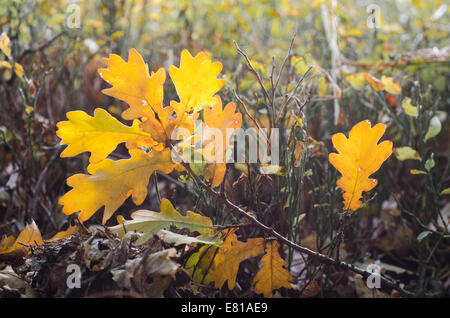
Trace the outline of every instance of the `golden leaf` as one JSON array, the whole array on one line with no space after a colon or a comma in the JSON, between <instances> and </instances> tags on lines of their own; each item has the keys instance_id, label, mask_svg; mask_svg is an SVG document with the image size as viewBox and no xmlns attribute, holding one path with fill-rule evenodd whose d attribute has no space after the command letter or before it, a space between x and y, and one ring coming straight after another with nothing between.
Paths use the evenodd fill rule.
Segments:
<instances>
[{"instance_id":1,"label":"golden leaf","mask_svg":"<svg viewBox=\"0 0 450 318\"><path fill-rule=\"evenodd\" d=\"M401 88L400 83L396 82L394 82L392 77L382 76L381 79L382 82L386 91L392 94L396 95L400 94L401 90Z\"/></svg>"},{"instance_id":2,"label":"golden leaf","mask_svg":"<svg viewBox=\"0 0 450 318\"><path fill-rule=\"evenodd\" d=\"M254 278L253 282L256 283L254 289L255 293L264 294L264 297L271 297L273 290L278 289L283 287L288 288L292 288L290 282L293 278L289 271L284 267L288 265L285 260L281 258L278 252L278 245L277 241L272 241L266 245L265 254L259 263L263 265Z\"/></svg>"},{"instance_id":3,"label":"golden leaf","mask_svg":"<svg viewBox=\"0 0 450 318\"><path fill-rule=\"evenodd\" d=\"M216 103L210 108L206 108L204 111L204 120L207 126L204 127L203 132L203 154L207 161L215 163L208 163L205 169L205 179L208 181L212 179L212 184L214 187L220 185L223 181L226 169L225 160L226 151L230 148L229 141L227 138L227 129L233 129L240 128L242 124L242 116L240 112L235 113L236 107L234 103L228 103L223 110L222 107L222 102L219 96L215 96ZM216 129L220 130L220 136L215 136L213 132ZM222 152L219 154L214 151L221 149L219 148L220 143L222 144ZM214 138L221 138L221 140L217 140ZM211 152L207 150L211 148Z\"/></svg>"},{"instance_id":4,"label":"golden leaf","mask_svg":"<svg viewBox=\"0 0 450 318\"><path fill-rule=\"evenodd\" d=\"M139 121L136 119L131 127L125 125L120 122L103 109L97 108L94 112L94 116L92 117L82 111L74 111L66 113L69 121L57 122L58 131L56 133L61 140L61 144L68 144L68 147L61 153L61 157L69 157L77 155L83 152L91 152L89 163L97 163L106 158L109 154L115 150L118 144L126 142L129 148L133 148L132 145L137 142L137 138L140 136L149 138L150 135L139 128Z\"/></svg>"},{"instance_id":5,"label":"golden leaf","mask_svg":"<svg viewBox=\"0 0 450 318\"><path fill-rule=\"evenodd\" d=\"M141 205L147 194L147 187L151 174L157 170L165 173L169 173L174 169L175 165L171 159L171 154L169 149L160 152L154 151L148 154L142 150L138 149L130 149L131 158L115 161L106 159L96 164L90 164L87 169L90 175L82 174L77 174L72 176L67 179L67 184L73 188L62 197L58 202L63 206L63 213L70 214L81 211L78 217L81 222L88 220L100 207L105 206L103 217L104 224L131 194L133 201L136 205Z\"/></svg>"},{"instance_id":6,"label":"golden leaf","mask_svg":"<svg viewBox=\"0 0 450 318\"><path fill-rule=\"evenodd\" d=\"M366 120L355 125L350 131L348 140L341 132L332 136L332 141L339 153L330 153L329 158L330 162L343 176L337 181L337 185L344 190L344 210L356 210L363 204L360 200L363 191L371 191L377 184L377 179L370 179L369 176L378 170L383 162L392 154L392 141L386 141L376 144L384 133L386 128L384 124L378 124L371 128L371 123Z\"/></svg>"},{"instance_id":7,"label":"golden leaf","mask_svg":"<svg viewBox=\"0 0 450 318\"><path fill-rule=\"evenodd\" d=\"M163 105L163 85L166 77L164 69L160 68L156 73L149 74L148 66L140 55L135 49L131 49L128 58L128 62L126 62L119 56L115 54L110 54L109 58L103 58L102 62L108 67L98 70L101 77L113 87L101 91L105 94L114 97L128 103L130 107L122 113L122 117L127 120L132 120L148 116L149 113L160 111Z\"/></svg>"},{"instance_id":8,"label":"golden leaf","mask_svg":"<svg viewBox=\"0 0 450 318\"><path fill-rule=\"evenodd\" d=\"M295 146L294 155L295 159L294 166L296 167L300 167L303 153L304 152L305 142L301 141L297 141Z\"/></svg>"},{"instance_id":9,"label":"golden leaf","mask_svg":"<svg viewBox=\"0 0 450 318\"><path fill-rule=\"evenodd\" d=\"M215 288L221 288L226 281L230 291L234 288L236 280L237 273L241 262L249 258L257 256L264 251L264 238L253 238L249 239L245 242L238 241L233 230L226 238L222 247L218 251L215 257L209 272L209 278L215 282Z\"/></svg>"},{"instance_id":10,"label":"golden leaf","mask_svg":"<svg viewBox=\"0 0 450 318\"><path fill-rule=\"evenodd\" d=\"M369 74L365 72L363 74L365 78L370 85L372 89L376 91L380 91L384 89L384 85L383 84L380 80Z\"/></svg>"},{"instance_id":11,"label":"golden leaf","mask_svg":"<svg viewBox=\"0 0 450 318\"><path fill-rule=\"evenodd\" d=\"M11 58L10 40L5 31L0 36L0 49L7 57Z\"/></svg>"},{"instance_id":12,"label":"golden leaf","mask_svg":"<svg viewBox=\"0 0 450 318\"><path fill-rule=\"evenodd\" d=\"M46 241L46 242L50 242L65 238L67 238L73 235L79 231L79 226L75 225L71 226L66 230L62 231L61 231L57 233L51 238L47 240Z\"/></svg>"}]
</instances>

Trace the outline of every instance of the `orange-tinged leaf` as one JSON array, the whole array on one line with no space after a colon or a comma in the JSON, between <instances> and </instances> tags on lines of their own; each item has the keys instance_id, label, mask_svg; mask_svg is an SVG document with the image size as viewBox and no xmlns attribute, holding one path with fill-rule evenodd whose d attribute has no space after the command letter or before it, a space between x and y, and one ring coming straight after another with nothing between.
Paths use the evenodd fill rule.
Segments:
<instances>
[{"instance_id":1,"label":"orange-tinged leaf","mask_svg":"<svg viewBox=\"0 0 450 318\"><path fill-rule=\"evenodd\" d=\"M206 124L203 130L203 154L206 160L213 163L208 164L205 170L205 177L207 181L212 180L212 185L217 186L222 183L225 175L226 166L224 162L227 149L231 147L227 138L227 129L233 129L240 128L242 124L242 114L236 111L236 105L232 102L227 104L223 110L222 107L222 102L219 96L215 96L216 102L212 107L204 109L204 120ZM220 136L215 136L214 132L217 128L220 132ZM216 154L215 150L220 151L221 148L221 153ZM221 140L217 140L214 138L221 138ZM218 146L221 142L222 147Z\"/></svg>"},{"instance_id":2,"label":"orange-tinged leaf","mask_svg":"<svg viewBox=\"0 0 450 318\"><path fill-rule=\"evenodd\" d=\"M215 104L214 94L221 89L226 80L216 78L222 70L222 64L219 62L212 62L210 56L205 52L200 52L194 57L190 54L188 50L183 50L181 56L180 67L178 68L173 65L169 67L169 74L176 88L180 101L172 105L178 117L183 117L186 112L195 111L199 111L207 105Z\"/></svg>"},{"instance_id":3,"label":"orange-tinged leaf","mask_svg":"<svg viewBox=\"0 0 450 318\"><path fill-rule=\"evenodd\" d=\"M139 121L136 119L131 127L124 125L102 108L97 108L94 112L94 116L92 117L82 111L74 111L66 113L69 121L62 121L57 124L58 129L56 133L61 140L61 144L66 144L69 146L61 153L61 157L69 157L77 155L83 152L91 152L89 163L97 163L106 158L109 154L115 150L118 144L125 142L129 148L133 148L138 141L138 137L143 137L149 139L150 135L139 128Z\"/></svg>"},{"instance_id":4,"label":"orange-tinged leaf","mask_svg":"<svg viewBox=\"0 0 450 318\"><path fill-rule=\"evenodd\" d=\"M253 238L249 239L245 242L238 241L237 237L232 231L226 238L222 247L218 251L215 257L209 272L209 276L210 280L215 282L215 288L221 288L227 281L228 289L231 290L235 287L236 278L240 263L246 259L257 256L263 252L264 248L264 238Z\"/></svg>"},{"instance_id":5,"label":"orange-tinged leaf","mask_svg":"<svg viewBox=\"0 0 450 318\"><path fill-rule=\"evenodd\" d=\"M392 95L388 94L387 93L385 97L388 103L391 107L395 107L397 104L397 99Z\"/></svg>"},{"instance_id":6,"label":"orange-tinged leaf","mask_svg":"<svg viewBox=\"0 0 450 318\"><path fill-rule=\"evenodd\" d=\"M141 205L147 194L147 187L151 174L157 170L165 173L169 173L174 169L175 165L171 159L171 154L169 149L160 152L154 151L148 154L144 151L139 149L130 149L131 158L117 161L106 159L96 164L90 164L87 169L90 175L84 174L77 174L72 176L67 179L67 184L73 188L62 197L58 202L63 205L63 213L68 214L72 214L81 211L78 217L82 222L88 219L101 207L105 206L103 217L103 223L105 223L130 195L136 205Z\"/></svg>"},{"instance_id":7,"label":"orange-tinged leaf","mask_svg":"<svg viewBox=\"0 0 450 318\"><path fill-rule=\"evenodd\" d=\"M343 176L337 181L337 185L344 190L344 209L356 211L362 204L361 199L363 191L371 191L377 184L377 179L370 179L369 176L378 170L382 164L392 153L392 141L384 141L377 145L379 140L384 133L386 128L384 124L378 124L371 128L371 123L366 120L357 124L351 129L348 140L341 132L332 136L332 141L339 153L330 153L329 158L331 163Z\"/></svg>"},{"instance_id":8,"label":"orange-tinged leaf","mask_svg":"<svg viewBox=\"0 0 450 318\"><path fill-rule=\"evenodd\" d=\"M272 241L266 245L265 254L259 263L263 265L254 278L255 287L254 288L255 293L264 294L264 297L271 297L273 290L275 290L283 287L288 288L292 288L290 283L293 279L293 277L285 267L289 264L283 259L282 259L278 252L278 245L277 241Z\"/></svg>"},{"instance_id":9,"label":"orange-tinged leaf","mask_svg":"<svg viewBox=\"0 0 450 318\"><path fill-rule=\"evenodd\" d=\"M47 240L46 241L46 242L50 242L65 238L68 238L73 235L79 231L79 227L76 225L72 225L74 226L70 226L67 230L61 231L57 233L51 238Z\"/></svg>"},{"instance_id":10,"label":"orange-tinged leaf","mask_svg":"<svg viewBox=\"0 0 450 318\"><path fill-rule=\"evenodd\" d=\"M119 56L115 54L110 54L109 58L103 58L102 62L108 67L98 70L101 77L113 87L101 91L105 94L114 97L128 103L130 107L122 113L122 117L128 120L132 120L147 116L153 111L157 112L162 108L163 102L163 85L166 77L164 69L160 68L156 73L149 74L148 66L144 61L142 57L135 49L131 49L128 58L128 62L126 62Z\"/></svg>"},{"instance_id":11,"label":"orange-tinged leaf","mask_svg":"<svg viewBox=\"0 0 450 318\"><path fill-rule=\"evenodd\" d=\"M26 251L30 249L27 246L35 246L43 244L43 240L39 229L33 220L32 223L28 224L22 231L14 242L9 248L0 250L0 254L8 254L15 251L20 250L24 250ZM9 241L11 239L8 239L8 243ZM2 239L2 244L4 243Z\"/></svg>"},{"instance_id":12,"label":"orange-tinged leaf","mask_svg":"<svg viewBox=\"0 0 450 318\"><path fill-rule=\"evenodd\" d=\"M369 74L365 72L363 74L367 81L370 85L372 89L376 91L380 91L384 89L384 85L383 84L380 80Z\"/></svg>"}]
</instances>

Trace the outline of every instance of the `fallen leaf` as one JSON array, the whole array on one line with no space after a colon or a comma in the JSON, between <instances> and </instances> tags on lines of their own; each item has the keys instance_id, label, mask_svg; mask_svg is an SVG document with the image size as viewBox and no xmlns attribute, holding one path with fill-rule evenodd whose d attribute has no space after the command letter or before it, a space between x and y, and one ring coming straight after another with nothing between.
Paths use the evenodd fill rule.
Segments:
<instances>
[{"instance_id":1,"label":"fallen leaf","mask_svg":"<svg viewBox=\"0 0 450 318\"><path fill-rule=\"evenodd\" d=\"M286 268L287 262L281 258L278 252L278 244L275 240L268 243L265 249L265 254L259 263L263 265L254 278L253 282L256 283L254 289L255 293L264 294L264 297L271 297L273 290L275 290L283 287L288 289L292 288L290 282L293 281L293 277Z\"/></svg>"},{"instance_id":2,"label":"fallen leaf","mask_svg":"<svg viewBox=\"0 0 450 318\"><path fill-rule=\"evenodd\" d=\"M201 234L212 234L214 231L211 219L191 211L187 211L185 216L181 215L173 206L169 200L162 198L160 205L161 212L157 212L146 210L139 210L131 214L132 220L126 221L122 224L111 227L110 230L117 233L121 236L124 235L125 229L128 231L135 231L143 233L145 234L140 237L136 243L139 245L144 243L162 229L166 229L172 225L174 225L180 228L186 228L192 231L197 231Z\"/></svg>"},{"instance_id":3,"label":"fallen leaf","mask_svg":"<svg viewBox=\"0 0 450 318\"><path fill-rule=\"evenodd\" d=\"M26 227L22 230L17 238L14 242L9 248L0 250L0 254L8 254L17 251L23 250L25 254L33 246L37 246L43 244L43 240L39 229L34 221L30 222L32 223L26 225ZM2 239L2 245L6 243L10 243L11 239L6 238L8 239L4 242Z\"/></svg>"}]
</instances>

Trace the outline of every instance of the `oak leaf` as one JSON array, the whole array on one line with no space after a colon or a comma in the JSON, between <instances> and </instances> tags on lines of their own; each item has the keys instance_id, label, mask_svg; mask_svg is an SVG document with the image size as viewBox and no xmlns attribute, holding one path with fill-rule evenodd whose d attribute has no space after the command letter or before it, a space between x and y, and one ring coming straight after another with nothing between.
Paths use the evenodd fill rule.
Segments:
<instances>
[{"instance_id":1,"label":"oak leaf","mask_svg":"<svg viewBox=\"0 0 450 318\"><path fill-rule=\"evenodd\" d=\"M139 128L139 121L136 119L131 127L124 125L102 108L97 108L94 112L94 116L92 117L82 111L74 111L66 113L69 121L62 121L57 124L58 130L56 133L61 140L61 144L67 144L67 146L60 156L65 157L75 156L83 152L91 152L89 163L97 163L106 158L109 154L115 150L118 144L126 142L129 148L132 148L139 136L148 138L151 136Z\"/></svg>"},{"instance_id":2,"label":"oak leaf","mask_svg":"<svg viewBox=\"0 0 450 318\"><path fill-rule=\"evenodd\" d=\"M377 180L368 177L378 170L382 164L392 153L392 141L384 141L377 145L379 140L384 133L386 128L384 124L378 124L371 128L371 124L367 119L357 124L351 129L348 140L341 132L332 136L332 141L339 153L330 153L329 158L331 163L343 176L337 181L337 185L344 190L344 209L356 211L362 204L361 199L363 191L371 191L377 184Z\"/></svg>"},{"instance_id":3,"label":"oak leaf","mask_svg":"<svg viewBox=\"0 0 450 318\"><path fill-rule=\"evenodd\" d=\"M204 108L204 120L206 124L203 130L203 153L207 161L212 163L207 164L205 171L205 179L208 181L212 180L212 186L214 187L220 185L223 181L226 169L225 159L226 151L232 146L228 145L230 141L227 135L227 129L236 129L241 127L242 123L242 113L236 112L236 105L230 101L222 110L222 102L219 96L215 97L216 102L212 107ZM213 131L217 129L220 133L219 136L215 135ZM217 153L214 151L221 151L221 153ZM214 138L219 138L222 140L217 140ZM213 149L210 151L207 149Z\"/></svg>"},{"instance_id":4,"label":"oak leaf","mask_svg":"<svg viewBox=\"0 0 450 318\"><path fill-rule=\"evenodd\" d=\"M289 271L284 267L288 265L285 260L281 258L278 252L278 245L277 241L272 241L265 247L265 254L259 263L263 265L252 281L256 283L254 289L255 293L263 294L266 298L271 296L273 291L283 287L288 288L292 288L290 282L293 278Z\"/></svg>"},{"instance_id":5,"label":"oak leaf","mask_svg":"<svg viewBox=\"0 0 450 318\"><path fill-rule=\"evenodd\" d=\"M187 112L200 110L206 106L216 104L214 94L221 89L226 80L216 78L222 70L222 64L219 62L212 62L210 56L205 52L200 52L194 57L190 54L188 50L183 50L181 56L180 67L178 68L172 65L169 68L169 74L175 86L180 101L173 104L174 109L180 118Z\"/></svg>"},{"instance_id":6,"label":"oak leaf","mask_svg":"<svg viewBox=\"0 0 450 318\"><path fill-rule=\"evenodd\" d=\"M81 222L88 220L100 207L105 206L103 217L103 225L131 194L133 201L136 205L141 205L147 194L147 187L151 174L157 170L165 173L169 173L174 169L175 165L172 161L169 148L161 152L155 151L148 153L139 149L129 149L131 158L115 161L106 159L98 163L89 165L87 169L90 174L77 174L72 176L67 179L67 184L73 188L62 197L58 202L63 206L63 213L70 214L81 211L78 217Z\"/></svg>"}]
</instances>

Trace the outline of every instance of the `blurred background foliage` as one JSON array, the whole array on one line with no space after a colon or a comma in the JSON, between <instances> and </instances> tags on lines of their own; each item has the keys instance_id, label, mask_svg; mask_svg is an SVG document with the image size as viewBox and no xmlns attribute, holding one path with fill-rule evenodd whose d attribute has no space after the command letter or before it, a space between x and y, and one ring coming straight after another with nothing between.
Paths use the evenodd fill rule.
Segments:
<instances>
[{"instance_id":1,"label":"blurred background foliage","mask_svg":"<svg viewBox=\"0 0 450 318\"><path fill-rule=\"evenodd\" d=\"M74 1L56 0L0 0L0 31L10 39L11 54L0 53L0 233L16 234L33 218L48 237L67 225L71 219L61 213L58 198L66 191L65 178L86 166L87 158L60 161L61 146L55 134L56 122L64 120L66 111L81 109L91 114L96 107L103 107L118 116L126 106L100 93L107 86L97 74L101 58L113 52L125 58L130 48L137 48L152 70L178 63L181 51L186 48L194 54L204 50L224 65L222 75L228 81L221 93L224 101L235 101L243 115L247 104L249 114L267 128L274 126L270 106L260 85L237 50L234 41L245 51L269 92L274 91L274 108L281 116L276 126L282 129L281 153L283 172L270 176L260 174L257 166L236 168L224 185L233 200L257 212L259 218L300 244L330 255L334 253L342 196L335 184L338 174L328 163L328 154L332 149L330 138L336 132L347 133L352 126L364 119L388 124L386 139L393 140L396 152L375 176L380 181L374 192L366 195L367 205L352 217L346 231L342 257L353 262L381 262L393 278L402 279L419 294L427 292L442 295L450 287L449 202L445 189L450 187L449 170L449 81L450 67L449 6L442 0L425 1L411 0L384 1L284 0L271 1L195 0L190 1L144 0L129 1L111 0ZM222 224L235 221L196 187L176 180L176 176L163 176L156 180L163 195L183 205L200 210ZM310 286L319 272L326 277L321 293L352 295L341 283L349 278L347 273L336 274L331 269L308 263L298 254L287 250L290 266L302 286ZM154 189L143 207L158 209ZM165 100L175 99L175 90L168 79ZM135 207L128 200L120 213L131 213ZM253 125L247 114L244 118L244 128ZM278 87L270 80L281 74ZM369 27L375 15L378 28ZM233 185L240 173L244 171L241 181ZM254 232L246 231L245 236L255 236ZM290 103L283 104L291 94Z\"/></svg>"}]
</instances>

